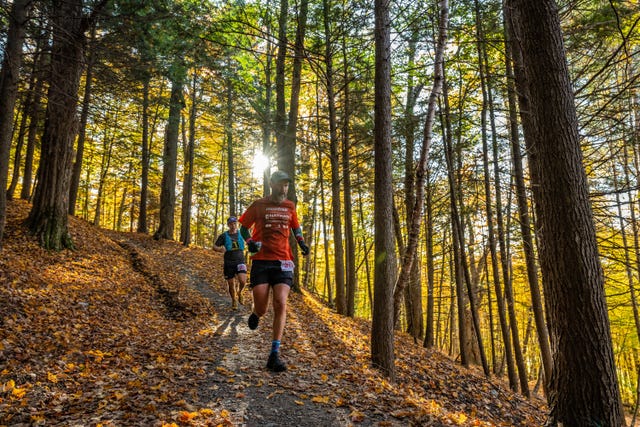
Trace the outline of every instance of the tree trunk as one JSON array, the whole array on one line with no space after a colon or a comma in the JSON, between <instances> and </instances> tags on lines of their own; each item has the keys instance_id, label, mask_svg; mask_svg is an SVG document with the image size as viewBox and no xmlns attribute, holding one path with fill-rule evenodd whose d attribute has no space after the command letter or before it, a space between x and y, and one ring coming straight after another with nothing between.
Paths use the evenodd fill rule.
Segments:
<instances>
[{"instance_id":1,"label":"tree trunk","mask_svg":"<svg viewBox=\"0 0 640 427\"><path fill-rule=\"evenodd\" d=\"M171 76L172 85L170 101L168 122L166 131L163 155L163 172L160 197L160 222L157 230L154 235L154 239L166 239L173 240L175 208L175 193L177 162L177 152L179 133L181 110L183 107L183 82L184 78L181 76Z\"/></svg>"},{"instance_id":2,"label":"tree trunk","mask_svg":"<svg viewBox=\"0 0 640 427\"><path fill-rule=\"evenodd\" d=\"M322 163L322 154L321 150L318 150L318 164L320 188L321 202L321 209L322 227L324 239L323 245L324 249L325 267L325 277L326 293L329 307L332 307L334 303L333 296L331 277L329 269L330 264L329 247L329 232L327 228L327 220L325 196L324 185L324 169Z\"/></svg>"},{"instance_id":3,"label":"tree trunk","mask_svg":"<svg viewBox=\"0 0 640 427\"><path fill-rule=\"evenodd\" d=\"M521 393L526 397L530 397L526 364L523 356L522 347L520 343L519 331L517 317L515 310L515 305L513 289L510 271L509 249L507 247L507 238L505 229L509 230L508 223L506 228L504 222L501 185L498 141L494 109L493 90L490 76L487 82L487 94L492 140L492 147L496 202L496 212L497 234L500 253L500 263L502 271L505 294L506 306L509 318L513 350L517 367ZM487 69L489 66L489 60L486 47L481 50L482 61Z\"/></svg>"},{"instance_id":4,"label":"tree trunk","mask_svg":"<svg viewBox=\"0 0 640 427\"><path fill-rule=\"evenodd\" d=\"M286 171L293 180L288 189L288 198L297 204L296 179L295 181L296 170L295 165L297 137L297 128L299 112L299 98L301 85L302 67L302 63L304 56L304 41L306 29L308 10L308 0L301 0L297 17L296 37L294 47L294 55L292 67L291 88L289 107L288 120L283 138L278 145L278 165L279 169ZM292 235L292 243L291 247L295 257L297 253L297 246Z\"/></svg>"},{"instance_id":5,"label":"tree trunk","mask_svg":"<svg viewBox=\"0 0 640 427\"><path fill-rule=\"evenodd\" d=\"M105 132L105 136L103 142L103 146L101 164L98 187L97 193L95 214L93 222L94 225L99 227L101 224L101 217L104 188L106 178L110 164L112 151L114 142L112 137L110 138ZM116 114L116 127L117 129L117 112Z\"/></svg>"},{"instance_id":6,"label":"tree trunk","mask_svg":"<svg viewBox=\"0 0 640 427\"><path fill-rule=\"evenodd\" d=\"M416 190L415 203L408 217L412 221L408 226L408 242L402 261L402 265L396 286L394 297L394 322L398 321L400 310L400 303L402 294L411 274L412 268L416 253L422 219L424 200L424 186L429 150L432 138L432 131L436 108L436 102L442 91L444 75L444 52L446 45L448 21L448 0L439 1L438 33L433 74L433 86L429 97L424 127L422 146L416 172L415 186Z\"/></svg>"},{"instance_id":7,"label":"tree trunk","mask_svg":"<svg viewBox=\"0 0 640 427\"><path fill-rule=\"evenodd\" d=\"M310 247L315 243L317 238L314 232L316 229L316 225L318 197L319 188L316 186L313 190L309 189L309 191L304 193L303 200L307 203L311 204L311 216L305 220L303 235L304 235L307 243ZM315 262L318 255L316 251L314 251L312 256L305 257L303 268L304 276L302 282L302 287L309 290L311 286L315 287Z\"/></svg>"},{"instance_id":8,"label":"tree trunk","mask_svg":"<svg viewBox=\"0 0 640 427\"><path fill-rule=\"evenodd\" d=\"M122 196L120 198L120 202L118 206L115 224L115 231L121 231L122 227L122 221L124 212L126 209L126 200L128 193L128 187L125 186L122 192ZM116 204L116 200L114 200L114 205Z\"/></svg>"},{"instance_id":9,"label":"tree trunk","mask_svg":"<svg viewBox=\"0 0 640 427\"><path fill-rule=\"evenodd\" d=\"M149 101L150 81L151 77L149 73L145 73L143 79L142 123L141 160L141 178L139 210L139 214L137 228L137 233L148 233L147 214L148 186L148 180L150 164L149 135Z\"/></svg>"},{"instance_id":10,"label":"tree trunk","mask_svg":"<svg viewBox=\"0 0 640 427\"><path fill-rule=\"evenodd\" d=\"M374 199L375 210L374 214L375 236L374 297L371 339L372 364L391 380L395 380L394 329L393 290L395 284L396 262L392 217L393 197L391 126L391 53L389 2L382 0L375 0L375 27L374 31L375 45L375 96L374 119L374 146L375 150L374 161L375 166Z\"/></svg>"},{"instance_id":11,"label":"tree trunk","mask_svg":"<svg viewBox=\"0 0 640 427\"><path fill-rule=\"evenodd\" d=\"M450 262L450 276L454 277L455 291L451 291L452 299L450 312L451 316L450 328L449 353L451 356L453 348L453 332L454 328L453 315L455 305L453 299L455 296L457 307L458 341L460 349L460 363L465 367L469 366L469 361L470 355L465 344L467 341L466 318L466 303L463 279L461 256L461 244L459 241L459 233L457 229L459 225L460 221L456 218L458 210L456 200L457 194L453 164L453 147L450 117L451 117L448 96L448 90L445 73L445 80L443 83L443 97L444 111L441 115L443 123L444 135L443 134L445 159L447 166L447 179L449 190L450 220L452 236L452 246L451 250L452 254Z\"/></svg>"},{"instance_id":12,"label":"tree trunk","mask_svg":"<svg viewBox=\"0 0 640 427\"><path fill-rule=\"evenodd\" d=\"M28 113L33 97L33 88L35 81L35 73L32 73L30 79L29 88L26 92L24 101L22 104L22 112L20 116L20 123L17 134L14 152L13 167L10 181L6 193L6 200L12 200L14 197L16 187L19 179L22 160L22 153L24 145L25 136L27 132Z\"/></svg>"},{"instance_id":13,"label":"tree trunk","mask_svg":"<svg viewBox=\"0 0 640 427\"><path fill-rule=\"evenodd\" d=\"M346 272L345 277L346 281L345 285L346 293L346 315L350 317L355 317L355 302L357 286L355 241L354 234L351 180L351 162L350 151L351 147L350 130L350 118L349 63L346 48L346 41L343 34L342 46L343 60L343 70L345 78L344 89L344 107L342 131L342 149L343 153L342 160L342 172L344 205L345 235L345 266Z\"/></svg>"},{"instance_id":14,"label":"tree trunk","mask_svg":"<svg viewBox=\"0 0 640 427\"><path fill-rule=\"evenodd\" d=\"M482 29L482 22L478 0L474 0L479 71L483 100L481 112L481 132L485 198L485 207L487 219L487 225L488 243L491 256L491 262L492 280L494 285L496 302L498 307L498 314L504 349L504 353L506 360L509 385L512 390L518 391L518 383L510 336L510 329L507 320L507 313L500 278L500 272L496 241L496 235L494 227L494 216L492 203L491 182L489 163L489 154L487 128L487 116L489 105L489 100L484 59L484 33ZM497 210L500 203L496 202Z\"/></svg>"},{"instance_id":15,"label":"tree trunk","mask_svg":"<svg viewBox=\"0 0 640 427\"><path fill-rule=\"evenodd\" d=\"M531 297L533 314L535 319L538 343L541 354L544 375L546 379L550 378L552 366L552 358L547 325L545 319L542 298L539 283L537 266L534 251L534 244L531 232L531 225L526 187L524 177L522 156L519 139L516 92L514 82L512 63L513 57L509 41L510 33L508 29L509 22L505 19L505 47L509 118L509 137L511 144L512 163L514 172L520 229L523 241L523 247L528 280ZM544 381L544 390L548 381ZM508 17L508 11L503 14Z\"/></svg>"},{"instance_id":16,"label":"tree trunk","mask_svg":"<svg viewBox=\"0 0 640 427\"><path fill-rule=\"evenodd\" d=\"M30 0L15 0L12 5L6 43L3 56L2 69L0 73L0 250L2 246L4 230L6 219L7 189L7 180L14 115L14 110L17 94L17 88L22 58L22 46L25 35L25 28Z\"/></svg>"},{"instance_id":17,"label":"tree trunk","mask_svg":"<svg viewBox=\"0 0 640 427\"><path fill-rule=\"evenodd\" d=\"M369 262L369 254L374 244L368 241L367 237L363 235L361 244L363 255L363 261L365 268L365 273L367 289L368 314L372 317L373 315L373 296L371 280L371 274ZM365 217L362 199L363 199L361 192L358 195L358 208L357 210L359 219L361 224L365 224ZM357 180L360 181L360 176L357 176Z\"/></svg>"},{"instance_id":18,"label":"tree trunk","mask_svg":"<svg viewBox=\"0 0 640 427\"><path fill-rule=\"evenodd\" d=\"M292 70L290 100L288 122L286 121L285 90L285 66L287 43L286 30L287 26L288 0L281 0L280 16L279 17L278 52L276 60L276 114L275 121L277 145L277 164L279 169L288 173L293 180L288 189L288 199L297 204L295 172L296 140L302 68L302 62L304 55L304 42L308 11L308 0L301 0L297 18L297 23ZM298 246L292 233L289 240L294 259L297 259ZM293 290L299 291L299 269L295 269Z\"/></svg>"},{"instance_id":19,"label":"tree trunk","mask_svg":"<svg viewBox=\"0 0 640 427\"><path fill-rule=\"evenodd\" d=\"M406 215L405 222L407 231L413 222L411 216L416 202L414 150L415 142L415 133L418 123L414 112L417 99L423 87L422 83L414 86L415 62L416 50L419 34L417 25L412 25L408 47L408 55L407 98L404 111L404 121L405 157L404 161L405 169L404 183L405 191L405 207ZM417 339L421 336L423 327L422 320L422 307L420 269L416 252L412 264L412 270L408 278L408 285L404 297L407 322L407 332Z\"/></svg>"},{"instance_id":20,"label":"tree trunk","mask_svg":"<svg viewBox=\"0 0 640 427\"><path fill-rule=\"evenodd\" d=\"M506 9L512 14L512 47L522 59L521 68L516 68L516 80L519 90L525 140L530 156L529 160L537 218L537 228L539 239L539 254L554 357L554 365L549 384L549 404L552 422L568 426L591 425L621 426L625 423L616 373L604 287L604 276L599 258L594 224L589 199L587 178L583 165L574 100L556 4L553 0L508 0Z\"/></svg>"},{"instance_id":21,"label":"tree trunk","mask_svg":"<svg viewBox=\"0 0 640 427\"><path fill-rule=\"evenodd\" d=\"M48 67L50 60L50 55L43 49L43 54L39 56L40 62L36 68L38 76L34 92L34 98L29 113L29 126L27 136L27 146L24 164L24 168L20 198L24 200L30 200L32 195L33 164L36 145L36 139L38 131L38 127L42 118L42 100L44 88L44 75ZM50 30L46 29L40 36L44 45L47 45L49 38Z\"/></svg>"},{"instance_id":22,"label":"tree trunk","mask_svg":"<svg viewBox=\"0 0 640 427\"><path fill-rule=\"evenodd\" d=\"M434 329L434 308L435 303L434 288L435 282L433 244L434 229L433 220L433 202L432 198L433 190L430 180L430 172L427 171L426 179L427 183L425 202L426 218L426 240L425 244L426 248L427 288L427 300L426 313L425 336L423 346L427 348L435 347L437 336ZM440 307L441 297L438 300L439 307L438 312L440 315ZM435 324L439 326L439 321Z\"/></svg>"},{"instance_id":23,"label":"tree trunk","mask_svg":"<svg viewBox=\"0 0 640 427\"><path fill-rule=\"evenodd\" d=\"M342 229L341 200L340 190L339 151L339 144L337 132L337 125L334 86L334 77L330 17L330 5L328 0L323 0L323 11L325 38L325 68L326 78L325 82L327 94L329 125L331 176L332 212L334 259L336 294L335 301L338 314L347 315L345 287L344 252Z\"/></svg>"},{"instance_id":24,"label":"tree trunk","mask_svg":"<svg viewBox=\"0 0 640 427\"><path fill-rule=\"evenodd\" d=\"M85 77L85 85L83 99L82 110L80 120L75 160L72 172L69 199L69 215L75 215L75 210L83 160L86 129L89 112L89 106L91 101L94 59L95 55L94 53L95 47L91 44L95 40L96 26L94 23L91 33L89 58L88 56L87 63Z\"/></svg>"},{"instance_id":25,"label":"tree trunk","mask_svg":"<svg viewBox=\"0 0 640 427\"><path fill-rule=\"evenodd\" d=\"M233 133L233 89L231 79L226 78L227 92L226 115L225 124L225 129L226 149L228 173L227 177L229 209L229 214L234 216L237 215L236 190L235 163L233 146L234 148Z\"/></svg>"},{"instance_id":26,"label":"tree trunk","mask_svg":"<svg viewBox=\"0 0 640 427\"><path fill-rule=\"evenodd\" d=\"M288 192L288 198L297 204L298 200L296 186L296 162L297 128L299 112L299 98L301 86L302 70L302 63L305 55L304 48L304 42L306 30L308 11L308 0L301 0L299 11L297 18L296 39L295 40L290 102L287 127L283 145L278 147L280 169L286 171L289 175L294 178L289 187ZM292 232L290 235L290 244L294 259L297 259L298 247L297 242ZM299 278L300 268L296 268L293 287L293 291L300 291Z\"/></svg>"},{"instance_id":27,"label":"tree trunk","mask_svg":"<svg viewBox=\"0 0 640 427\"><path fill-rule=\"evenodd\" d=\"M83 67L86 21L82 16L83 2L79 0L54 1L52 10L53 40L49 89L44 132L42 138L40 162L33 204L28 220L30 231L37 236L45 248L57 250L74 247L68 231L68 199L73 153L73 144L77 129L77 118L76 111L80 78Z\"/></svg>"},{"instance_id":28,"label":"tree trunk","mask_svg":"<svg viewBox=\"0 0 640 427\"><path fill-rule=\"evenodd\" d=\"M43 36L36 36L36 43L31 73L29 81L29 86L24 105L15 153L13 173L9 189L7 191L7 199L13 199L20 176L20 170L22 162L22 148L24 144L24 138L31 133L33 119L37 122L37 118L34 119L33 111L38 106L35 104L40 102L42 86L41 70L43 66L45 55L43 47L45 43ZM31 152L31 164L33 156L33 146ZM27 166L25 157L25 170Z\"/></svg>"},{"instance_id":29,"label":"tree trunk","mask_svg":"<svg viewBox=\"0 0 640 427\"><path fill-rule=\"evenodd\" d=\"M274 128L276 136L277 162L278 167L280 167L280 150L284 142L283 139L286 132L286 114L285 91L285 67L288 43L287 32L288 4L288 0L280 0L280 8L278 20L278 43L276 59L275 73L276 108L274 120Z\"/></svg>"},{"instance_id":30,"label":"tree trunk","mask_svg":"<svg viewBox=\"0 0 640 427\"><path fill-rule=\"evenodd\" d=\"M184 246L188 246L191 242L191 214L192 204L194 159L195 153L195 128L197 105L198 100L197 95L197 73L194 72L192 88L191 106L189 116L189 130L188 141L185 153L185 173L183 187L183 192L181 218L181 235L180 240Z\"/></svg>"},{"instance_id":31,"label":"tree trunk","mask_svg":"<svg viewBox=\"0 0 640 427\"><path fill-rule=\"evenodd\" d=\"M267 37L266 38L265 82L264 89L264 105L262 125L262 149L263 155L270 159L272 154L272 145L271 141L272 133L272 91L273 93L272 82L273 50L271 28L272 30L272 24L270 12L270 4L265 10L265 21ZM268 166L263 172L263 196L267 197L270 190L269 181L270 169Z\"/></svg>"},{"instance_id":32,"label":"tree trunk","mask_svg":"<svg viewBox=\"0 0 640 427\"><path fill-rule=\"evenodd\" d=\"M454 264L456 280L456 290L458 306L458 320L461 361L464 366L469 364L472 348L467 347L474 340L466 331L467 325L473 325L479 356L485 375L489 376L490 372L486 359L480 331L479 315L477 309L476 299L466 257L463 221L458 204L459 193L456 174L453 156L454 155L452 138L449 109L448 92L446 81L446 76L443 72L443 89L446 122L445 127L446 131L445 138L445 156L448 172L448 182L450 195L451 217L453 242ZM466 301L464 297L464 287L465 283L473 322L468 322L466 318Z\"/></svg>"}]
</instances>

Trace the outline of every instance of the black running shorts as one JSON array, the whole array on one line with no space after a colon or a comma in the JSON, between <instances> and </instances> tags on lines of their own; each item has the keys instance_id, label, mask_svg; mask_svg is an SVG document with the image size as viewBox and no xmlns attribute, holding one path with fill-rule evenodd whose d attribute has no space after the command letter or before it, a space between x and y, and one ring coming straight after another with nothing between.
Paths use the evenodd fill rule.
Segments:
<instances>
[{"instance_id":1,"label":"black running shorts","mask_svg":"<svg viewBox=\"0 0 640 427\"><path fill-rule=\"evenodd\" d=\"M242 262L234 261L226 261L225 259L223 268L224 274L225 279L232 279L238 274L242 273L247 274L247 267L243 260Z\"/></svg>"},{"instance_id":2,"label":"black running shorts","mask_svg":"<svg viewBox=\"0 0 640 427\"><path fill-rule=\"evenodd\" d=\"M281 261L259 260L253 260L250 277L250 287L252 288L257 285L266 283L272 286L278 284L285 284L292 287L293 282L294 272L293 261Z\"/></svg>"}]
</instances>

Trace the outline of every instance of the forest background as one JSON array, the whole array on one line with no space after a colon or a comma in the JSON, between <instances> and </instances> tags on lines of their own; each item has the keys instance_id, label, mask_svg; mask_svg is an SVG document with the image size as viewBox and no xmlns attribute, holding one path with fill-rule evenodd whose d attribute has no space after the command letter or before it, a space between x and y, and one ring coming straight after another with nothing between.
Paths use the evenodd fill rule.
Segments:
<instances>
[{"instance_id":1,"label":"forest background","mask_svg":"<svg viewBox=\"0 0 640 427\"><path fill-rule=\"evenodd\" d=\"M15 98L0 93L2 146L0 171L6 171L7 197L33 200L47 168L68 169L66 193L54 195L68 201L69 213L110 229L143 233L209 248L229 215L241 214L251 201L267 192L269 172L280 167L296 178L289 197L298 202L298 212L313 253L300 263L299 285L315 293L341 314L366 318L374 317L374 97L375 51L373 6L361 1L242 2L154 1L2 2L3 79L15 81ZM502 1L452 1L448 10L442 93L438 97L424 180L419 244L409 279L399 287L397 326L415 336L416 344L435 347L465 363L483 364L487 373L507 377L512 388L526 394L542 385L545 351L540 345L542 309L536 263L536 232L527 153L514 126L513 77L508 58ZM640 125L638 1L558 1L579 126L580 142L604 275L611 337L622 401L631 408L637 408L639 324L636 295L640 271L640 232L637 221ZM441 11L435 2L397 2L390 3L393 229L398 257L405 252L417 190L420 149L425 145L430 90L434 82ZM61 118L61 132L73 143L56 158L50 154L51 118ZM69 111L52 96L55 82L64 82L63 91L80 102ZM63 61L52 61L52 49L60 38L72 41ZM43 244L54 249L73 245L62 232L59 239L43 239ZM7 103L15 104L15 115L7 116Z\"/></svg>"}]
</instances>

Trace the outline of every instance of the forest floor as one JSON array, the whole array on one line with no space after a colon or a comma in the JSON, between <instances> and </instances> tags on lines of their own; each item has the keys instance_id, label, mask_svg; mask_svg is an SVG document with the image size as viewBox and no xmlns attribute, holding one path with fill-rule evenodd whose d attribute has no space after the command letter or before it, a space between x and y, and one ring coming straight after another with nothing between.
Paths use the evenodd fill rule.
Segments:
<instances>
[{"instance_id":1,"label":"forest floor","mask_svg":"<svg viewBox=\"0 0 640 427\"><path fill-rule=\"evenodd\" d=\"M23 201L10 202L0 263L0 426L323 426L543 426L547 411L539 398L527 399L509 390L500 379L486 379L477 368L464 368L440 352L424 349L403 333L396 337L397 382L391 383L369 364L370 321L340 317L307 292L291 294L282 354L290 369L275 375L264 368L270 345L271 311L262 319L259 328L252 332L246 324L252 298L245 290L245 306L232 310L222 277L222 255L202 248L189 248L172 241L155 241L148 235L104 231L76 218L69 218L69 227L77 249L58 252L44 251L22 225L31 207Z\"/></svg>"}]
</instances>

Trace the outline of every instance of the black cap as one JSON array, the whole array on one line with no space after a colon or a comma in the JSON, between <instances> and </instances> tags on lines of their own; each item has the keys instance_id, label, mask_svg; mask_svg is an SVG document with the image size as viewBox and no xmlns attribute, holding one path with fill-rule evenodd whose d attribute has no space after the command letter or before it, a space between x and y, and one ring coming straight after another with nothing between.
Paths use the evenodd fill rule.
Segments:
<instances>
[{"instance_id":1,"label":"black cap","mask_svg":"<svg viewBox=\"0 0 640 427\"><path fill-rule=\"evenodd\" d=\"M292 182L292 180L287 173L283 171L278 170L274 172L273 172L270 178L270 182L274 183L282 181L285 181Z\"/></svg>"}]
</instances>

